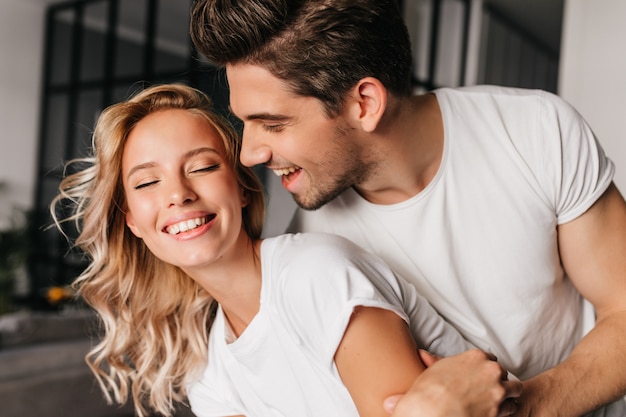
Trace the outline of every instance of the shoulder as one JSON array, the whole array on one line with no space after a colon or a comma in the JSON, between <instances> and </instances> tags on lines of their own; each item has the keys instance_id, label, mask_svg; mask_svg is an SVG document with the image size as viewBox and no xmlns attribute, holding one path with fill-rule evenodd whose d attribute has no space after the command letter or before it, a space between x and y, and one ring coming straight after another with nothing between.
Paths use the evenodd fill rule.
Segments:
<instances>
[{"instance_id":1,"label":"shoulder","mask_svg":"<svg viewBox=\"0 0 626 417\"><path fill-rule=\"evenodd\" d=\"M335 262L340 262L367 257L368 255L364 250L354 243L346 238L336 235L324 232L309 232L305 233L293 233L285 234L265 240L271 245L274 256L280 253L284 264L288 264L297 267L300 265L309 265L312 261L321 267L331 265ZM320 262L323 258L324 262Z\"/></svg>"},{"instance_id":2,"label":"shoulder","mask_svg":"<svg viewBox=\"0 0 626 417\"><path fill-rule=\"evenodd\" d=\"M273 266L264 269L264 273L271 274L271 279L280 295L274 295L297 305L301 301L317 296L327 299L336 298L336 302L341 303L363 291L370 293L376 288L393 293L397 291L395 274L380 258L366 251L351 241L343 237L326 233L313 232L309 233L288 234L270 239L267 252L263 259Z\"/></svg>"},{"instance_id":3,"label":"shoulder","mask_svg":"<svg viewBox=\"0 0 626 417\"><path fill-rule=\"evenodd\" d=\"M297 309L300 303L306 303L315 298L324 299L327 304L335 303L337 308L361 302L367 305L385 300L393 300L397 303L402 294L401 283L392 269L379 257L365 250L350 240L340 236L317 232L292 235L284 240L289 247L280 261L283 265L279 271L280 275L276 282L282 290L280 297L285 299Z\"/></svg>"},{"instance_id":4,"label":"shoulder","mask_svg":"<svg viewBox=\"0 0 626 417\"><path fill-rule=\"evenodd\" d=\"M271 274L272 289L268 304L303 347L312 351L315 356L320 355L326 360L331 360L344 332L353 310L357 306L368 306L401 311L400 291L394 274L379 258L371 255L346 238L330 234L316 232L283 235L272 239L267 242L275 247L269 261L275 265L269 270L263 265L264 274Z\"/></svg>"},{"instance_id":5,"label":"shoulder","mask_svg":"<svg viewBox=\"0 0 626 417\"><path fill-rule=\"evenodd\" d=\"M450 106L455 107L464 106L478 110L484 110L484 106L488 108L496 109L500 112L514 114L521 108L525 108L527 113L530 109L535 109L538 113L554 111L560 114L566 114L576 117L580 117L577 111L566 101L558 95L544 90L509 87L490 85L478 85L465 87L449 88L441 88L433 91L440 103L445 107ZM482 107L477 108L478 104Z\"/></svg>"},{"instance_id":6,"label":"shoulder","mask_svg":"<svg viewBox=\"0 0 626 417\"><path fill-rule=\"evenodd\" d=\"M354 219L361 216L366 215L367 211L363 208L368 204L353 189L349 188L319 209L315 210L305 210L298 207L295 211L287 230L290 232L320 232L343 235L358 234L360 229ZM348 215L345 213L352 213L355 215Z\"/></svg>"}]
</instances>

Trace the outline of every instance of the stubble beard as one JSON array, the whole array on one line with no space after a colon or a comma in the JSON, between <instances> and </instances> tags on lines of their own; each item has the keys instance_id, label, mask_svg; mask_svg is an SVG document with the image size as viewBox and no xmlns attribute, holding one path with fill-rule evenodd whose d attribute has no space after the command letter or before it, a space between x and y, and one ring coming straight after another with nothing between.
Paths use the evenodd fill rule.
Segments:
<instances>
[{"instance_id":1,"label":"stubble beard","mask_svg":"<svg viewBox=\"0 0 626 417\"><path fill-rule=\"evenodd\" d=\"M320 163L318 171L325 174L323 178L316 180L310 176L311 184L309 190L302 195L292 195L293 199L300 208L311 211L319 209L336 198L348 189L365 181L373 167L371 162L367 162L362 156L364 151L347 138L348 134L348 128L336 127L333 138L334 147L327 152L324 158L324 162ZM337 167L345 168L337 173Z\"/></svg>"}]
</instances>

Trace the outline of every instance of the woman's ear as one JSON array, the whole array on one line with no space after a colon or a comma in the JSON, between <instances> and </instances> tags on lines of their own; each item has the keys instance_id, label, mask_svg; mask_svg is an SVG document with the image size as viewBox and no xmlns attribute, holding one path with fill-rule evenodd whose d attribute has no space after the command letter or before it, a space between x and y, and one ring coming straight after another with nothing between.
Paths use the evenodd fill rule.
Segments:
<instances>
[{"instance_id":1,"label":"woman's ear","mask_svg":"<svg viewBox=\"0 0 626 417\"><path fill-rule=\"evenodd\" d=\"M140 232L135 223L131 212L128 210L125 214L126 225L128 226L131 231L136 237L141 239L142 237Z\"/></svg>"},{"instance_id":2,"label":"woman's ear","mask_svg":"<svg viewBox=\"0 0 626 417\"><path fill-rule=\"evenodd\" d=\"M373 77L367 77L360 80L353 89L351 94L352 100L352 104L350 108L352 118L357 120L363 130L367 132L373 132L377 127L385 111L387 104L387 90L383 84L377 79Z\"/></svg>"},{"instance_id":3,"label":"woman's ear","mask_svg":"<svg viewBox=\"0 0 626 417\"><path fill-rule=\"evenodd\" d=\"M240 186L241 194L241 207L243 208L248 206L250 202L250 198L248 190L247 190L242 186Z\"/></svg>"}]
</instances>

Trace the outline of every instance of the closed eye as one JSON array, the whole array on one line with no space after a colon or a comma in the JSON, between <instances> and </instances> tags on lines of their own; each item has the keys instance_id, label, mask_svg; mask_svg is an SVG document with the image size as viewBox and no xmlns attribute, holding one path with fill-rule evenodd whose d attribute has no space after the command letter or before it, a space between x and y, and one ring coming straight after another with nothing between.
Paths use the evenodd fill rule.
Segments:
<instances>
[{"instance_id":1,"label":"closed eye","mask_svg":"<svg viewBox=\"0 0 626 417\"><path fill-rule=\"evenodd\" d=\"M283 125L263 125L264 129L269 132L272 133L281 131L283 129Z\"/></svg>"},{"instance_id":2,"label":"closed eye","mask_svg":"<svg viewBox=\"0 0 626 417\"><path fill-rule=\"evenodd\" d=\"M155 181L151 181L139 184L134 187L135 190L139 190L154 185L160 181L156 180L153 180Z\"/></svg>"},{"instance_id":3,"label":"closed eye","mask_svg":"<svg viewBox=\"0 0 626 417\"><path fill-rule=\"evenodd\" d=\"M221 165L219 164L214 164L216 165L212 165L204 167L190 171L191 173L195 173L210 172L214 171L220 168Z\"/></svg>"}]
</instances>

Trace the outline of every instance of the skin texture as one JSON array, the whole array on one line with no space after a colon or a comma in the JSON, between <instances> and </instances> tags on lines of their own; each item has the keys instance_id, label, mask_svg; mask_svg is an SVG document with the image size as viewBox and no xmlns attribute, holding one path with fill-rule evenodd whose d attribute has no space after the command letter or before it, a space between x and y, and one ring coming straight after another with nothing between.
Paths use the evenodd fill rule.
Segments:
<instances>
[{"instance_id":1,"label":"skin texture","mask_svg":"<svg viewBox=\"0 0 626 417\"><path fill-rule=\"evenodd\" d=\"M378 80L370 78L361 79L347 96L341 114L333 119L324 118L323 110L310 103L311 98L291 95L287 85L262 68L248 64L227 65L233 112L245 123L241 161L247 165L265 164L271 168L293 167L296 172L283 178L283 184L299 203L315 200L315 204L301 204L305 209L322 204L328 198L308 199L310 194L333 196L341 189L334 184L350 185L364 198L375 204L394 204L414 196L428 185L437 171L442 156L443 126L436 99L429 95L400 98L389 94ZM626 356L623 347L626 342L626 203L613 184L588 211L569 223L558 226L558 246L565 271L577 289L596 308L598 320L594 330L585 336L569 358L557 366L525 382L517 416L578 416L626 395ZM308 120L304 123L283 124L279 133L264 131L271 122L271 117L251 118L251 114L280 114L288 120ZM341 139L343 148L351 150L349 155L331 144L328 123L349 127ZM357 176L348 168L354 164L367 167L364 175ZM420 396L413 388L409 395Z\"/></svg>"},{"instance_id":2,"label":"skin texture","mask_svg":"<svg viewBox=\"0 0 626 417\"><path fill-rule=\"evenodd\" d=\"M241 221L241 209L245 204L245 198L233 174L220 154L221 150L218 140L207 146L205 137L217 136L215 131L201 118L183 110L166 110L147 116L132 130L125 147L122 166L124 187L128 206L126 217L128 225L136 236L141 237L155 255L171 263L182 267L201 266L224 256L223 248L230 248L238 237ZM210 220L211 229L203 236L181 233L177 235L168 233L164 230L173 224L200 217ZM206 201L204 205L192 204L197 201ZM205 231L201 226L197 231Z\"/></svg>"},{"instance_id":3,"label":"skin texture","mask_svg":"<svg viewBox=\"0 0 626 417\"><path fill-rule=\"evenodd\" d=\"M412 395L389 397L384 404L387 411L394 416L467 417L511 416L517 408L514 398L518 397L522 389L520 381L506 381L505 372L497 363L494 357L478 350L473 350L445 359L436 358L421 350L420 357L428 369L416 380L411 389ZM459 372L463 372L463 376L459 377ZM506 398L510 400L502 403Z\"/></svg>"},{"instance_id":4,"label":"skin texture","mask_svg":"<svg viewBox=\"0 0 626 417\"><path fill-rule=\"evenodd\" d=\"M372 308L356 308L343 339L335 355L335 361L340 374L354 401L361 417L388 416L387 412L383 407L384 399L391 394L404 393L410 388L413 382L424 370L424 366L418 356L416 347L405 322L393 312Z\"/></svg>"},{"instance_id":5,"label":"skin texture","mask_svg":"<svg viewBox=\"0 0 626 417\"><path fill-rule=\"evenodd\" d=\"M230 92L230 107L234 114L244 122L243 140L241 160L247 167L262 163L272 170L296 170L293 174L283 178L283 184L300 206L309 209L319 208L355 183L365 181L376 168L376 155L373 148L366 143L349 140L348 135L356 132L343 115L328 119L319 101L313 98L304 98L287 92L282 83L260 67L248 65L227 66L227 73L231 87ZM278 141L282 144L279 149L264 145ZM248 89L256 84L258 88Z\"/></svg>"},{"instance_id":6,"label":"skin texture","mask_svg":"<svg viewBox=\"0 0 626 417\"><path fill-rule=\"evenodd\" d=\"M559 248L565 269L577 289L596 307L597 321L593 330L581 340L568 359L554 368L525 382L518 415L548 416L553 415L579 415L602 404L623 396L626 391L626 353L623 348L626 344L626 203L615 186L611 185L601 198L584 214L575 220L558 227Z\"/></svg>"}]
</instances>

